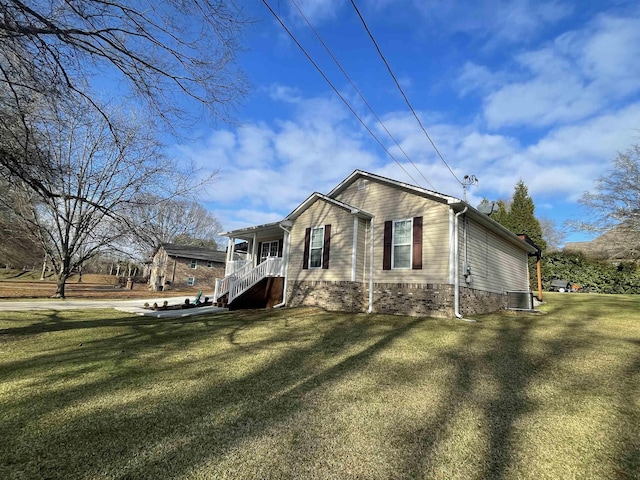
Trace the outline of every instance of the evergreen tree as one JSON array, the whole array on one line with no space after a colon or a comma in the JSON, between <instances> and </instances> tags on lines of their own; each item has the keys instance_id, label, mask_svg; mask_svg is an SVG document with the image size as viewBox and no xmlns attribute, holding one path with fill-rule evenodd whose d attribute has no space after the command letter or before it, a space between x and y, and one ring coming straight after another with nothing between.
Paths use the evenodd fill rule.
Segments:
<instances>
[{"instance_id":1,"label":"evergreen tree","mask_svg":"<svg viewBox=\"0 0 640 480\"><path fill-rule=\"evenodd\" d=\"M540 223L535 216L535 207L532 199L528 193L528 189L521 179L516 185L509 215L510 229L517 234L527 234L539 248L544 251L546 247L546 243L542 237L542 229Z\"/></svg>"},{"instance_id":2,"label":"evergreen tree","mask_svg":"<svg viewBox=\"0 0 640 480\"><path fill-rule=\"evenodd\" d=\"M546 243L543 239L541 225L534 215L535 209L534 203L528 192L528 189L521 179L516 185L512 199L509 205L503 200L498 202L499 207L497 212L491 216L492 218L516 234L526 234L543 252L546 248Z\"/></svg>"},{"instance_id":3,"label":"evergreen tree","mask_svg":"<svg viewBox=\"0 0 640 480\"><path fill-rule=\"evenodd\" d=\"M492 218L503 226L507 226L509 219L509 205L507 201L503 200L499 200L495 203L497 203L498 209L491 216Z\"/></svg>"}]
</instances>

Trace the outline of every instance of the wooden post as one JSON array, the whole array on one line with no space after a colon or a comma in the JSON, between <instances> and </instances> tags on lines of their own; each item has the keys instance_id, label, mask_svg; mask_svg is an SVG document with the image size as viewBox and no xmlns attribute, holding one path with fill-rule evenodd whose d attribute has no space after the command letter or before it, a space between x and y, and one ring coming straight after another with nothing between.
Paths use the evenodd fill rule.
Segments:
<instances>
[{"instance_id":1,"label":"wooden post","mask_svg":"<svg viewBox=\"0 0 640 480\"><path fill-rule=\"evenodd\" d=\"M541 271L541 258L540 254L537 258L537 262L536 264L537 270L538 292L538 300L541 301L543 300L542 286Z\"/></svg>"}]
</instances>

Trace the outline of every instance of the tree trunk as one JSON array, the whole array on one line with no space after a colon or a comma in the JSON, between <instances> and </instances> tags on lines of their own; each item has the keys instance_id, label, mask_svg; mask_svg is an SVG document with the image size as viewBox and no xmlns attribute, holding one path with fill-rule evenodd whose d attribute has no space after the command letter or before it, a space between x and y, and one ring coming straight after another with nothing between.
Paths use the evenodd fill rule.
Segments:
<instances>
[{"instance_id":1,"label":"tree trunk","mask_svg":"<svg viewBox=\"0 0 640 480\"><path fill-rule=\"evenodd\" d=\"M65 298L65 286L69 275L67 274L58 274L56 282L56 291L52 298Z\"/></svg>"},{"instance_id":2,"label":"tree trunk","mask_svg":"<svg viewBox=\"0 0 640 480\"><path fill-rule=\"evenodd\" d=\"M57 274L56 283L56 291L52 298L65 298L65 290L66 282L70 275L71 271L69 263L69 259L65 259L62 264Z\"/></svg>"}]
</instances>

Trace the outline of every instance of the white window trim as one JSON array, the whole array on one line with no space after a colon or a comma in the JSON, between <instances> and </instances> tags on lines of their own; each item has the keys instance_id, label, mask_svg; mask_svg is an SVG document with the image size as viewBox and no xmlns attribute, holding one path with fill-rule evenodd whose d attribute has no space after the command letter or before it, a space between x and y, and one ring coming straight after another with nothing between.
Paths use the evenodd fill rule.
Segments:
<instances>
[{"instance_id":1,"label":"white window trim","mask_svg":"<svg viewBox=\"0 0 640 480\"><path fill-rule=\"evenodd\" d=\"M309 241L309 248L308 269L320 269L323 267L324 247L324 238L325 226L317 226L315 227L311 227ZM321 230L322 246L318 248L320 249L320 266L311 266L312 254L312 250L317 250L318 247L312 248L313 232L316 230Z\"/></svg>"},{"instance_id":2,"label":"white window trim","mask_svg":"<svg viewBox=\"0 0 640 480\"><path fill-rule=\"evenodd\" d=\"M190 262L190 268L193 269L197 269L198 263L197 259L191 259Z\"/></svg>"},{"instance_id":3,"label":"white window trim","mask_svg":"<svg viewBox=\"0 0 640 480\"><path fill-rule=\"evenodd\" d=\"M213 267L214 263L213 261L207 261L207 268L211 268Z\"/></svg>"},{"instance_id":4,"label":"white window trim","mask_svg":"<svg viewBox=\"0 0 640 480\"><path fill-rule=\"evenodd\" d=\"M196 282L196 281L195 277L188 277L186 282L188 286L195 286Z\"/></svg>"},{"instance_id":5,"label":"white window trim","mask_svg":"<svg viewBox=\"0 0 640 480\"><path fill-rule=\"evenodd\" d=\"M391 254L391 268L398 270L409 270L412 268L413 250L413 218L405 218L403 219L394 219L392 222L392 231ZM410 238L408 244L410 248L409 253L409 266L405 267L395 267L395 247L407 245L406 243L396 244L395 241L395 237L396 223L403 222L407 222L407 220L410 224Z\"/></svg>"}]
</instances>

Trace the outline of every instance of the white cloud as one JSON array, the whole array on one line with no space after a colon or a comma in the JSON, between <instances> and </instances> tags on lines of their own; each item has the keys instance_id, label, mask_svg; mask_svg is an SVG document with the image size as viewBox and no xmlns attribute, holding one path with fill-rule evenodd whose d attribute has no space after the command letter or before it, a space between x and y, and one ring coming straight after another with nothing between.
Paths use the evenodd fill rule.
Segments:
<instances>
[{"instance_id":1,"label":"white cloud","mask_svg":"<svg viewBox=\"0 0 640 480\"><path fill-rule=\"evenodd\" d=\"M597 28L595 34L585 41L580 59L581 64L585 74L603 84L602 87L608 87L621 94L630 93L638 89L638 78L640 78L640 28L640 17L620 18L605 16L601 16L596 20Z\"/></svg>"},{"instance_id":2,"label":"white cloud","mask_svg":"<svg viewBox=\"0 0 640 480\"><path fill-rule=\"evenodd\" d=\"M208 201L226 229L271 222L282 218L314 191L326 193L355 169L366 170L403 181L415 183L396 163L384 154L338 100L320 97L306 98L297 91L282 87L272 89L274 99L293 107L294 115L286 120L278 120L269 125L259 122L232 129L213 131L203 144L183 146L182 151L208 169L220 168L220 177L203 200ZM594 179L605 172L616 153L637 141L640 124L640 103L636 102L623 107L610 106L606 111L595 111L585 119L565 125L557 124L528 144L507 133L485 131L480 123L460 124L429 112L418 112L427 130L458 178L462 179L465 174L474 174L480 179L479 185L468 189L468 201L475 205L484 197L492 199L511 197L517 180L524 180L536 202L548 206L552 215L560 215L586 190L592 188ZM448 195L462 197L462 187L442 163L409 112L390 112L381 115L386 125L419 169L420 174L384 134L379 126L372 127L410 175L422 185ZM555 63L544 61L548 51L538 50L535 54L523 55L521 61L534 69L562 70L562 62ZM422 174L429 180L430 186L423 181Z\"/></svg>"},{"instance_id":3,"label":"white cloud","mask_svg":"<svg viewBox=\"0 0 640 480\"><path fill-rule=\"evenodd\" d=\"M334 19L345 0L296 0L297 4L304 14L307 19L313 24L316 24L326 20ZM290 9L291 17L300 21L303 22L295 5L290 5Z\"/></svg>"},{"instance_id":4,"label":"white cloud","mask_svg":"<svg viewBox=\"0 0 640 480\"><path fill-rule=\"evenodd\" d=\"M571 13L572 7L565 3L556 1L541 2L530 0L516 0L507 2L499 0L480 0L472 2L440 2L435 6L429 2L424 2L420 0L413 0L413 4L422 14L429 27L436 27L438 31L449 33L461 32L471 34L478 38L484 38L490 47L494 48L509 43L526 43L538 34L546 25L555 23L564 18ZM398 5L394 2L389 2L394 8Z\"/></svg>"},{"instance_id":5,"label":"white cloud","mask_svg":"<svg viewBox=\"0 0 640 480\"><path fill-rule=\"evenodd\" d=\"M501 84L504 80L498 78L488 67L471 62L466 62L462 68L461 72L456 80L460 95L465 96L471 92L477 91L483 94L489 93Z\"/></svg>"},{"instance_id":6,"label":"white cloud","mask_svg":"<svg viewBox=\"0 0 640 480\"><path fill-rule=\"evenodd\" d=\"M208 191L203 201L214 203L225 228L242 226L242 221L249 221L246 225L267 223L283 216L291 211L313 191L327 192L341 179L356 169L371 170L379 160L368 149L368 141L338 102L322 98L298 99L294 118L286 121L277 121L273 127L260 123L242 126L231 132L227 130L214 131L206 142L200 145L181 146L183 154L195 160L202 167L220 171L217 181Z\"/></svg>"},{"instance_id":7,"label":"white cloud","mask_svg":"<svg viewBox=\"0 0 640 480\"><path fill-rule=\"evenodd\" d=\"M486 67L474 64L466 64L458 78L461 96L473 90L484 95L484 116L489 127L495 129L511 126L527 126L544 127L585 119L621 100L640 91L640 61L640 16L618 17L607 15L600 15L583 29L565 33L543 48L519 54L514 59L518 68L511 71L491 71ZM494 86L490 92L488 85Z\"/></svg>"}]
</instances>

